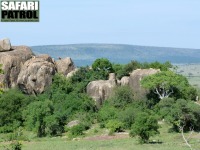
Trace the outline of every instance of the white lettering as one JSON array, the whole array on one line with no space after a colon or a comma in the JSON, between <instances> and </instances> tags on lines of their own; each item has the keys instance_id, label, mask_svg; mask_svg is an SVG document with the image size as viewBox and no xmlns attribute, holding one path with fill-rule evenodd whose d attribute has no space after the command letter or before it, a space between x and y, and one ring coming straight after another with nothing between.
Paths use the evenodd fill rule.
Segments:
<instances>
[{"instance_id":1,"label":"white lettering","mask_svg":"<svg viewBox=\"0 0 200 150\"><path fill-rule=\"evenodd\" d=\"M35 10L39 10L39 3L37 2L35 2Z\"/></svg>"},{"instance_id":2,"label":"white lettering","mask_svg":"<svg viewBox=\"0 0 200 150\"><path fill-rule=\"evenodd\" d=\"M27 3L25 2L21 2L21 5L20 10L28 10L27 7Z\"/></svg>"},{"instance_id":3,"label":"white lettering","mask_svg":"<svg viewBox=\"0 0 200 150\"><path fill-rule=\"evenodd\" d=\"M34 2L28 2L28 8L26 9L30 10L34 10Z\"/></svg>"},{"instance_id":4,"label":"white lettering","mask_svg":"<svg viewBox=\"0 0 200 150\"><path fill-rule=\"evenodd\" d=\"M11 2L3 1L2 3L1 1L2 10L39 10L39 2Z\"/></svg>"},{"instance_id":5,"label":"white lettering","mask_svg":"<svg viewBox=\"0 0 200 150\"><path fill-rule=\"evenodd\" d=\"M9 2L9 10L15 10L15 2Z\"/></svg>"},{"instance_id":6,"label":"white lettering","mask_svg":"<svg viewBox=\"0 0 200 150\"><path fill-rule=\"evenodd\" d=\"M1 1L2 9L3 10L8 10L8 2L4 2L6 1L2 2Z\"/></svg>"},{"instance_id":7,"label":"white lettering","mask_svg":"<svg viewBox=\"0 0 200 150\"><path fill-rule=\"evenodd\" d=\"M21 2L16 2L16 10L19 10Z\"/></svg>"}]
</instances>

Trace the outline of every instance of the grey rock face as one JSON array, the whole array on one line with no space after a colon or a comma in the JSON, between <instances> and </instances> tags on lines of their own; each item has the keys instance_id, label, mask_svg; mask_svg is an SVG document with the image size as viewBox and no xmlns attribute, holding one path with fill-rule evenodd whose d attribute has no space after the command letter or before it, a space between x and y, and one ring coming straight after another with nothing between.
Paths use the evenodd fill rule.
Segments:
<instances>
[{"instance_id":1,"label":"grey rock face","mask_svg":"<svg viewBox=\"0 0 200 150\"><path fill-rule=\"evenodd\" d=\"M42 55L34 57L33 58L25 62L18 77L18 78L17 82L20 89L24 92L28 94L39 94L43 92L44 92L45 89L50 86L52 82L52 78L56 71L56 68L54 63L52 59L49 55Z\"/></svg>"},{"instance_id":2,"label":"grey rock face","mask_svg":"<svg viewBox=\"0 0 200 150\"><path fill-rule=\"evenodd\" d=\"M80 69L77 68L67 74L67 78L71 78L75 73L76 75L76 72Z\"/></svg>"},{"instance_id":3,"label":"grey rock face","mask_svg":"<svg viewBox=\"0 0 200 150\"><path fill-rule=\"evenodd\" d=\"M5 51L10 51L11 49L11 44L9 39L2 39L4 40L0 40L0 52Z\"/></svg>"},{"instance_id":4,"label":"grey rock face","mask_svg":"<svg viewBox=\"0 0 200 150\"><path fill-rule=\"evenodd\" d=\"M131 74L130 72L129 86L133 89L134 95L135 98L138 99L144 98L144 97L148 92L148 90L145 90L145 89L141 87L140 81L141 81L143 77L154 74L160 72L160 70L158 69L136 69L138 70L134 70Z\"/></svg>"},{"instance_id":5,"label":"grey rock face","mask_svg":"<svg viewBox=\"0 0 200 150\"><path fill-rule=\"evenodd\" d=\"M73 61L72 62L71 58L67 57L68 58L61 59L56 61L56 65L58 73L60 73L66 76L68 76L66 75L75 69L75 67Z\"/></svg>"},{"instance_id":6,"label":"grey rock face","mask_svg":"<svg viewBox=\"0 0 200 150\"><path fill-rule=\"evenodd\" d=\"M10 51L0 52L0 64L4 65L2 67L4 74L0 74L0 83L3 83L5 88L9 88L14 87L17 85L17 79L20 72L22 66L24 62L31 58L34 55L29 47L23 46L14 46L16 47L12 47L12 51Z\"/></svg>"},{"instance_id":7,"label":"grey rock face","mask_svg":"<svg viewBox=\"0 0 200 150\"><path fill-rule=\"evenodd\" d=\"M114 74L110 74L109 80L99 80L90 82L87 86L87 94L93 98L95 100L97 107L100 107L102 104L104 100L108 99L111 94L112 94L113 88L117 85L116 81L115 76Z\"/></svg>"},{"instance_id":8,"label":"grey rock face","mask_svg":"<svg viewBox=\"0 0 200 150\"><path fill-rule=\"evenodd\" d=\"M121 86L125 86L129 85L129 83L130 77L126 76L125 76L121 78L120 83Z\"/></svg>"}]
</instances>

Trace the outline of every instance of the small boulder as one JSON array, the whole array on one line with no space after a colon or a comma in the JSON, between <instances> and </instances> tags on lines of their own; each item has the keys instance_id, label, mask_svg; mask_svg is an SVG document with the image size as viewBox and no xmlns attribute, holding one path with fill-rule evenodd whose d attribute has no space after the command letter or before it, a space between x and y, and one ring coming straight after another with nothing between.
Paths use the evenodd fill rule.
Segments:
<instances>
[{"instance_id":1,"label":"small boulder","mask_svg":"<svg viewBox=\"0 0 200 150\"><path fill-rule=\"evenodd\" d=\"M68 76L66 75L75 69L75 68L74 64L71 58L68 57L63 59L60 58L60 59L56 61L56 66L58 73L60 73L66 76Z\"/></svg>"},{"instance_id":2,"label":"small boulder","mask_svg":"<svg viewBox=\"0 0 200 150\"><path fill-rule=\"evenodd\" d=\"M4 40L0 40L0 52L5 51L10 51L11 49L11 44L9 39L2 39Z\"/></svg>"}]
</instances>

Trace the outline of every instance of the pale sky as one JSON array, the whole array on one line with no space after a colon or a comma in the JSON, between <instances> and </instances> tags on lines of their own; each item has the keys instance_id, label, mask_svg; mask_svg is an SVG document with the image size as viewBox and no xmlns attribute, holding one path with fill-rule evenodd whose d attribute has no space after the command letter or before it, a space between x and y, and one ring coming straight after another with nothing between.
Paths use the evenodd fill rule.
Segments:
<instances>
[{"instance_id":1,"label":"pale sky","mask_svg":"<svg viewBox=\"0 0 200 150\"><path fill-rule=\"evenodd\" d=\"M40 23L4 23L0 22L0 39L7 37L11 39L12 45L29 45L27 46L44 45L74 44L81 43L100 43L123 44L170 47L191 48L196 48L200 49L200 0L61 0L57 1L49 0L40 0Z\"/></svg>"}]
</instances>

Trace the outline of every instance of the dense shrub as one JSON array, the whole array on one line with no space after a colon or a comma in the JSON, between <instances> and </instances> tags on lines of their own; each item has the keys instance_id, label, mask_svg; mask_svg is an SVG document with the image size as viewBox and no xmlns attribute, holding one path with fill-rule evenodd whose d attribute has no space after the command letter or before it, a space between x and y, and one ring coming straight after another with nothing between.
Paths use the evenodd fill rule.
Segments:
<instances>
[{"instance_id":1,"label":"dense shrub","mask_svg":"<svg viewBox=\"0 0 200 150\"><path fill-rule=\"evenodd\" d=\"M116 108L111 105L107 104L104 104L100 110L99 109L98 116L98 121L101 122L106 122L110 120L116 119L118 116L118 112L119 112Z\"/></svg>"},{"instance_id":2,"label":"dense shrub","mask_svg":"<svg viewBox=\"0 0 200 150\"><path fill-rule=\"evenodd\" d=\"M9 90L0 96L0 132L11 132L17 128L22 125L23 121L24 121L22 117L22 112L25 108L34 98L34 97L27 96L23 94L23 93L16 89L13 89Z\"/></svg>"},{"instance_id":3,"label":"dense shrub","mask_svg":"<svg viewBox=\"0 0 200 150\"><path fill-rule=\"evenodd\" d=\"M101 59L96 59L92 65L92 69L96 72L98 72L99 75L103 77L101 78L105 78L109 76L107 75L112 72L113 72L112 64L111 64L109 60L105 58L99 58Z\"/></svg>"},{"instance_id":4,"label":"dense shrub","mask_svg":"<svg viewBox=\"0 0 200 150\"><path fill-rule=\"evenodd\" d=\"M117 87L115 88L112 96L109 100L113 105L114 106L117 108L124 108L129 104L133 102L133 94L132 89L129 88L131 87L125 86L119 86L121 87Z\"/></svg>"},{"instance_id":5,"label":"dense shrub","mask_svg":"<svg viewBox=\"0 0 200 150\"><path fill-rule=\"evenodd\" d=\"M126 129L130 129L132 124L134 123L135 118L137 114L138 113L141 111L131 106L130 106L128 107L123 111L122 110L119 114L119 117L118 117L120 121L124 123L125 130Z\"/></svg>"},{"instance_id":6,"label":"dense shrub","mask_svg":"<svg viewBox=\"0 0 200 150\"><path fill-rule=\"evenodd\" d=\"M76 137L82 135L84 135L83 130L84 132L87 128L88 127L83 124L78 124L80 125L73 126L70 130L70 134L69 132L71 138L72 137Z\"/></svg>"},{"instance_id":7,"label":"dense shrub","mask_svg":"<svg viewBox=\"0 0 200 150\"><path fill-rule=\"evenodd\" d=\"M139 114L135 120L135 122L132 126L132 130L131 128L130 135L131 137L138 136L141 143L146 143L148 142L150 137L154 135L159 134L158 128L159 128L158 122L156 118L155 117L150 115L147 113L141 113L140 116Z\"/></svg>"},{"instance_id":8,"label":"dense shrub","mask_svg":"<svg viewBox=\"0 0 200 150\"><path fill-rule=\"evenodd\" d=\"M199 122L200 120L200 108L198 105L191 101L187 101L183 99L173 100L175 99L168 98L160 101L157 106L159 110L158 112L162 118L165 118L168 122L172 123L173 127L173 128L175 131L179 131L179 127L181 126L182 128L184 125L184 130L186 131L190 130L191 126L194 130L199 130L200 128Z\"/></svg>"},{"instance_id":9,"label":"dense shrub","mask_svg":"<svg viewBox=\"0 0 200 150\"><path fill-rule=\"evenodd\" d=\"M169 118L168 120L172 123L175 130L178 131L179 126L183 126L185 130L186 131L190 130L190 127L194 127L194 130L199 130L200 128L199 122L198 121L200 120L200 116L199 115L200 109L198 105L190 101L189 102L183 99L180 99L176 101L176 102L172 107L171 111L170 112Z\"/></svg>"},{"instance_id":10,"label":"dense shrub","mask_svg":"<svg viewBox=\"0 0 200 150\"><path fill-rule=\"evenodd\" d=\"M52 119L47 118L50 117L52 117L53 113L53 104L52 102L48 100L43 100L45 101L37 101L32 103L24 110L23 114L25 121L25 126L30 130L32 130L36 132L38 137L42 137L46 135L47 133L47 127L50 126Z\"/></svg>"},{"instance_id":11,"label":"dense shrub","mask_svg":"<svg viewBox=\"0 0 200 150\"><path fill-rule=\"evenodd\" d=\"M119 132L123 131L124 127L124 124L120 121L116 120L109 120L108 123L107 122L105 127L109 129L111 133L112 132Z\"/></svg>"}]
</instances>

